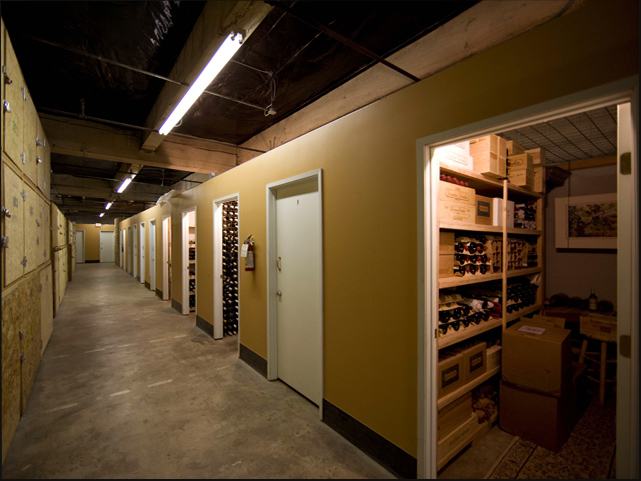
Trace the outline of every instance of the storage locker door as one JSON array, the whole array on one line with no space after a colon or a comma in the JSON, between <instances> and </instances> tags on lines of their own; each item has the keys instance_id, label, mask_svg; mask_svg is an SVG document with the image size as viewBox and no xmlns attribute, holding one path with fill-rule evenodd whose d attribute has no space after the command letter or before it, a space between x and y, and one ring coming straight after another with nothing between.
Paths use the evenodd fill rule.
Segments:
<instances>
[{"instance_id":1,"label":"storage locker door","mask_svg":"<svg viewBox=\"0 0 641 481\"><path fill-rule=\"evenodd\" d=\"M23 150L25 158L24 171L28 178L36 185L38 181L37 176L38 169L37 162L37 151L36 147L37 125L38 118L34 104L28 89L25 88L24 116L23 133Z\"/></svg>"},{"instance_id":2,"label":"storage locker door","mask_svg":"<svg viewBox=\"0 0 641 481\"><path fill-rule=\"evenodd\" d=\"M43 353L50 339L53 329L53 287L52 268L50 264L42 270L40 274L40 283L42 287L41 296L41 335L42 343L41 354Z\"/></svg>"},{"instance_id":3,"label":"storage locker door","mask_svg":"<svg viewBox=\"0 0 641 481\"><path fill-rule=\"evenodd\" d=\"M2 337L1 341L2 377L2 458L3 462L20 418L21 375L20 358L19 324L22 314L22 304L26 301L20 297L20 289L16 289L2 300L2 320L1 327Z\"/></svg>"},{"instance_id":4,"label":"storage locker door","mask_svg":"<svg viewBox=\"0 0 641 481\"><path fill-rule=\"evenodd\" d=\"M23 168L22 156L23 152L23 122L24 108L23 89L25 86L21 71L7 31L5 29L5 36L3 44L6 45L5 56L6 75L3 82L5 90L5 95L3 99L4 118L3 133L3 150L22 172Z\"/></svg>"},{"instance_id":5,"label":"storage locker door","mask_svg":"<svg viewBox=\"0 0 641 481\"><path fill-rule=\"evenodd\" d=\"M25 246L25 254L26 262L24 272L25 274L31 271L40 264L41 257L39 255L41 241L38 217L39 195L26 183L24 183L24 224Z\"/></svg>"},{"instance_id":6,"label":"storage locker door","mask_svg":"<svg viewBox=\"0 0 641 481\"><path fill-rule=\"evenodd\" d=\"M2 247L3 255L3 263L4 285L7 285L19 278L24 274L24 268L23 261L25 253L24 242L24 203L22 195L24 184L21 178L7 165L3 163L3 195L2 206L9 211L3 215L3 224L4 228L3 237L7 238L6 243L6 247Z\"/></svg>"},{"instance_id":7,"label":"storage locker door","mask_svg":"<svg viewBox=\"0 0 641 481\"><path fill-rule=\"evenodd\" d=\"M21 340L21 352L24 360L21 364L21 414L24 414L29 395L40 363L41 315L41 301L39 289L40 283L40 275L33 275L28 282L22 285L20 289L25 289L25 301L22 307L23 311L21 326L21 330L23 334Z\"/></svg>"},{"instance_id":8,"label":"storage locker door","mask_svg":"<svg viewBox=\"0 0 641 481\"><path fill-rule=\"evenodd\" d=\"M49 260L50 256L51 230L50 232L50 211L49 206L45 200L38 196L39 202L39 214L38 218L40 226L40 243L38 252L39 264L41 264Z\"/></svg>"}]
</instances>

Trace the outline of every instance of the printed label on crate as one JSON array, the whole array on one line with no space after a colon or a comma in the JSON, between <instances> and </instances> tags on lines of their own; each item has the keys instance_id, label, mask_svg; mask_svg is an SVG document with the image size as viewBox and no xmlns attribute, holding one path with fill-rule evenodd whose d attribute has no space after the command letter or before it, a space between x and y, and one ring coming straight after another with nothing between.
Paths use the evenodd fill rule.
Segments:
<instances>
[{"instance_id":1,"label":"printed label on crate","mask_svg":"<svg viewBox=\"0 0 641 481\"><path fill-rule=\"evenodd\" d=\"M490 217L491 207L490 203L488 202L478 200L477 203L477 215L480 217L485 217L489 218Z\"/></svg>"},{"instance_id":2,"label":"printed label on crate","mask_svg":"<svg viewBox=\"0 0 641 481\"><path fill-rule=\"evenodd\" d=\"M457 364L449 368L443 370L441 374L441 388L445 388L450 385L456 382L460 379L460 375L459 364Z\"/></svg>"},{"instance_id":3,"label":"printed label on crate","mask_svg":"<svg viewBox=\"0 0 641 481\"><path fill-rule=\"evenodd\" d=\"M517 330L524 332L539 335L541 335L547 330L544 328L529 326L523 326Z\"/></svg>"},{"instance_id":4,"label":"printed label on crate","mask_svg":"<svg viewBox=\"0 0 641 481\"><path fill-rule=\"evenodd\" d=\"M469 358L469 372L471 373L478 369L483 367L483 356L484 352L482 351L478 353L473 355Z\"/></svg>"}]
</instances>

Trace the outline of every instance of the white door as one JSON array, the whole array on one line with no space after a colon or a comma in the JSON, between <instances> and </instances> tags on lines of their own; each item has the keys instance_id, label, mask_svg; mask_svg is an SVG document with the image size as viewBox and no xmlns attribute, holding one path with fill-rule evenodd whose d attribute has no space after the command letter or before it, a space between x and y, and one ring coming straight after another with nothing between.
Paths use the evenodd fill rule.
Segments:
<instances>
[{"instance_id":1,"label":"white door","mask_svg":"<svg viewBox=\"0 0 641 481\"><path fill-rule=\"evenodd\" d=\"M140 283L144 284L145 280L146 272L146 267L145 263L146 255L146 247L145 224L141 222L140 227L140 243L141 249L140 247L141 252L140 259Z\"/></svg>"},{"instance_id":2,"label":"white door","mask_svg":"<svg viewBox=\"0 0 641 481\"><path fill-rule=\"evenodd\" d=\"M162 283L162 300L169 300L171 297L171 217L165 217L162 222L162 274L163 278Z\"/></svg>"},{"instance_id":3,"label":"white door","mask_svg":"<svg viewBox=\"0 0 641 481\"><path fill-rule=\"evenodd\" d=\"M132 243L131 226L127 227L126 236L126 272L132 274Z\"/></svg>"},{"instance_id":4,"label":"white door","mask_svg":"<svg viewBox=\"0 0 641 481\"><path fill-rule=\"evenodd\" d=\"M321 362L322 334L320 268L320 230L318 181L314 180L278 189L276 195L276 239L277 271L277 361L279 378L311 401L320 406L321 400L321 381L322 367Z\"/></svg>"},{"instance_id":5,"label":"white door","mask_svg":"<svg viewBox=\"0 0 641 481\"><path fill-rule=\"evenodd\" d=\"M119 262L119 266L122 268L124 265L124 233L125 233L124 229L120 229L120 245Z\"/></svg>"},{"instance_id":6,"label":"white door","mask_svg":"<svg viewBox=\"0 0 641 481\"><path fill-rule=\"evenodd\" d=\"M155 221L150 221L150 228L149 257L150 284L150 291L155 291L156 287L155 285L156 281L156 247L156 225Z\"/></svg>"},{"instance_id":7,"label":"white door","mask_svg":"<svg viewBox=\"0 0 641 481\"><path fill-rule=\"evenodd\" d=\"M84 241L84 230L77 230L75 235L76 251L76 263L85 263L85 255L84 251L85 246Z\"/></svg>"},{"instance_id":8,"label":"white door","mask_svg":"<svg viewBox=\"0 0 641 481\"><path fill-rule=\"evenodd\" d=\"M136 278L139 276L138 271L138 232L137 225L134 225L133 228L133 277Z\"/></svg>"},{"instance_id":9,"label":"white door","mask_svg":"<svg viewBox=\"0 0 641 481\"><path fill-rule=\"evenodd\" d=\"M100 247L100 263L114 262L114 231L99 231Z\"/></svg>"}]
</instances>

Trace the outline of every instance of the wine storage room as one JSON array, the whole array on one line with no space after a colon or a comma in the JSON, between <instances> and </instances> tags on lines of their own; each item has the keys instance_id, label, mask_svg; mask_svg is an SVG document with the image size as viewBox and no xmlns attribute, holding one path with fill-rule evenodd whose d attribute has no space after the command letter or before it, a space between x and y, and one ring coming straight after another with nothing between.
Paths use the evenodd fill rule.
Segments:
<instances>
[{"instance_id":1,"label":"wine storage room","mask_svg":"<svg viewBox=\"0 0 641 481\"><path fill-rule=\"evenodd\" d=\"M100 105L73 98L76 114L63 116L70 89L60 96L38 88L29 42L63 51L44 30L40 40L25 33L19 7L11 5L2 20L2 477L84 477L74 461L51 461L66 442L65 432L93 433L75 410L86 409L84 391L70 402L47 401L51 380L66 343L104 342L86 352L112 356L114 380L122 375L117 346L102 339L108 328L128 337L142 325L168 331L150 340L159 353L166 337L179 341L156 359L142 350L125 364L145 378L145 388L194 383L171 396L185 396L183 415L202 402L210 419L189 419L169 444L152 448L193 453L186 476L221 476L199 453L220 450L218 408L241 392L233 420L247 437L232 444L266 446L280 464L276 437L300 412L305 424L288 456L299 456L312 470L335 455L301 454L307 445L365 458L363 468L348 461L299 475L439 479L524 478L638 478L639 169L638 156L638 2L623 0L479 2L463 6L424 38L387 53L328 85L319 101L302 102L278 118L282 90L296 91L293 80L277 82L279 71L265 68L255 31L265 36L294 18L298 2L202 2L201 11L191 4L173 19L192 18L186 31L154 41L180 40L172 60L155 73L153 97L128 98L132 110L103 123L96 111L120 97L105 93ZM252 127L253 96L235 103L234 82L210 81L207 92L165 133L163 124L222 42L223 21L204 17L222 11L228 24L242 27L247 55L233 57L234 68L250 71L269 91L260 98L262 127ZM106 53L68 44L64 55L96 63L91 72L109 79L76 95L89 96L128 76L98 73L103 65L151 80L127 68L136 55L105 62ZM250 455L224 466L226 477L258 477L272 474ZM107 443L115 451L126 438L157 442L146 419ZM172 381L147 380L143 365L160 363L170 359ZM147 467L133 470L130 477L159 477L167 465L164 451ZM261 430L246 428L243 404L260 403ZM120 307L117 322L99 326L98 314L107 304ZM138 297L128 304L99 292L116 286ZM142 420L148 398L126 407ZM125 388L91 399L130 399ZM202 370L181 376L183 367L204 360ZM92 286L96 312L79 293ZM211 436L191 435L192 424L203 430L212 423ZM224 122L229 141L209 134ZM70 338L73 323L97 317ZM320 50L309 63L328 70ZM231 102L229 110L206 110L215 102ZM102 2L105 8L128 8L129 2ZM217 355L233 355L232 364L220 367ZM284 414L294 403L283 394L306 402ZM105 466L104 478L123 475ZM198 442L176 448L188 436ZM96 458L88 445L82 459Z\"/></svg>"}]
</instances>

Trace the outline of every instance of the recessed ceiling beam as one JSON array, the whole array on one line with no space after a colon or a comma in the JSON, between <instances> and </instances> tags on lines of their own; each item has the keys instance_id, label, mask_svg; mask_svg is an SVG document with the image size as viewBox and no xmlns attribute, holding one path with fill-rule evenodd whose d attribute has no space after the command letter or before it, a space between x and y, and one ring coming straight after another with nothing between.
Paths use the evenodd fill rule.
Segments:
<instances>
[{"instance_id":1,"label":"recessed ceiling beam","mask_svg":"<svg viewBox=\"0 0 641 481\"><path fill-rule=\"evenodd\" d=\"M207 2L176 62L168 77L191 85L203 70L214 54L234 27L243 29L245 33L244 42L273 8L262 1L218 1ZM155 152L166 137L156 133L185 94L188 88L183 85L165 84L144 125L154 131L143 133L140 149L149 152Z\"/></svg>"},{"instance_id":2,"label":"recessed ceiling beam","mask_svg":"<svg viewBox=\"0 0 641 481\"><path fill-rule=\"evenodd\" d=\"M232 146L216 145L203 141L171 136L154 152L140 152L140 138L139 133L107 126L93 122L52 116L48 114L41 114L41 120L53 153L72 155L80 157L114 161L137 165L144 165L190 172L211 173L219 174L235 166L237 149Z\"/></svg>"}]
</instances>

